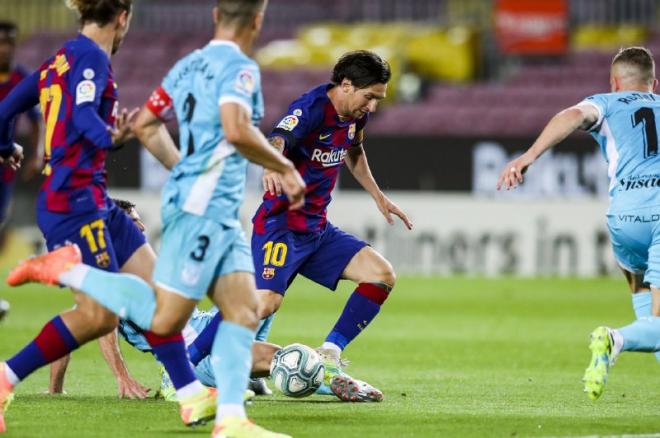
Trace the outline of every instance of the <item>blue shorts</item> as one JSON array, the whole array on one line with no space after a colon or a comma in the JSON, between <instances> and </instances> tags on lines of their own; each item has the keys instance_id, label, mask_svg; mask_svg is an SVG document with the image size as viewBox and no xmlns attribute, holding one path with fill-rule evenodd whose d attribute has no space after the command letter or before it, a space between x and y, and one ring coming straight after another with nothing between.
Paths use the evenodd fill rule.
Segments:
<instances>
[{"instance_id":1,"label":"blue shorts","mask_svg":"<svg viewBox=\"0 0 660 438\"><path fill-rule=\"evenodd\" d=\"M46 240L46 244L49 251L68 243L77 244L81 250L83 263L110 272L118 272L121 268L135 252L146 243L146 238L130 217L109 199L107 211L96 210L86 214L70 215L38 210L37 215L37 222Z\"/></svg>"},{"instance_id":2,"label":"blue shorts","mask_svg":"<svg viewBox=\"0 0 660 438\"><path fill-rule=\"evenodd\" d=\"M250 250L243 231L240 227L230 227L209 219L184 212L172 206L164 206L163 211L163 231L160 250L153 276L154 282L165 289L191 299L199 301L204 297L217 278L235 272L254 272Z\"/></svg>"},{"instance_id":3,"label":"blue shorts","mask_svg":"<svg viewBox=\"0 0 660 438\"><path fill-rule=\"evenodd\" d=\"M341 230L328 222L322 232L310 233L300 233L288 230L278 230L260 235L253 232L252 241L252 250L256 274L256 281L257 289L274 291L283 295L298 273L309 279L334 291L343 272L351 260L367 243Z\"/></svg>"},{"instance_id":4,"label":"blue shorts","mask_svg":"<svg viewBox=\"0 0 660 438\"><path fill-rule=\"evenodd\" d=\"M8 217L14 183L13 181L7 182L0 182L0 228L4 224Z\"/></svg>"},{"instance_id":5,"label":"blue shorts","mask_svg":"<svg viewBox=\"0 0 660 438\"><path fill-rule=\"evenodd\" d=\"M607 218L608 227L615 257L620 266L628 271L644 275L644 282L648 283L655 287L660 287L660 206L654 206L616 213L608 213Z\"/></svg>"}]
</instances>

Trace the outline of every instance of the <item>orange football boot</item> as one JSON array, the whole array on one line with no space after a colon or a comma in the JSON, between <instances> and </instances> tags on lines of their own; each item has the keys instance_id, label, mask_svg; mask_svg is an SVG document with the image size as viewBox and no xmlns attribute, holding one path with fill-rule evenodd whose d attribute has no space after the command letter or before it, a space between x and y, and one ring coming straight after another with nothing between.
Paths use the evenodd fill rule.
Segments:
<instances>
[{"instance_id":1,"label":"orange football boot","mask_svg":"<svg viewBox=\"0 0 660 438\"><path fill-rule=\"evenodd\" d=\"M61 273L65 272L75 265L82 263L82 257L79 249L77 245L67 245L43 255L34 257L24 261L14 268L9 274L7 278L7 283L11 286L18 286L30 282L37 282L50 285L55 285L59 284L58 278Z\"/></svg>"}]
</instances>

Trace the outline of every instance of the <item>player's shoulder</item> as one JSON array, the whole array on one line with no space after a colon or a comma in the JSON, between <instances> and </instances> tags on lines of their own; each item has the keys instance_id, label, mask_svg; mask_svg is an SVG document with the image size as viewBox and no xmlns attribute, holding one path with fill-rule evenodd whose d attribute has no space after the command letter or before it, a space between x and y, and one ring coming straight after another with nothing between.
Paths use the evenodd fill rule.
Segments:
<instances>
[{"instance_id":1,"label":"player's shoulder","mask_svg":"<svg viewBox=\"0 0 660 438\"><path fill-rule=\"evenodd\" d=\"M307 91L292 102L289 107L289 113L299 117L303 117L307 119L314 119L320 117L324 114L325 108L329 101L327 94L329 84L322 84Z\"/></svg>"}]
</instances>

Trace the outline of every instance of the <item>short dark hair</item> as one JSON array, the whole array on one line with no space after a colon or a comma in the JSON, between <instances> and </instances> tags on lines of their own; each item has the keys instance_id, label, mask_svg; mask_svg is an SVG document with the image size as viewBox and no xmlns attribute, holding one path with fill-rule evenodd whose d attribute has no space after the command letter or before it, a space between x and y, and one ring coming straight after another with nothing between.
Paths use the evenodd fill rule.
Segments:
<instances>
[{"instance_id":1,"label":"short dark hair","mask_svg":"<svg viewBox=\"0 0 660 438\"><path fill-rule=\"evenodd\" d=\"M0 40L5 40L11 44L15 44L17 36L18 29L16 24L12 22L8 21L0 21Z\"/></svg>"},{"instance_id":2,"label":"short dark hair","mask_svg":"<svg viewBox=\"0 0 660 438\"><path fill-rule=\"evenodd\" d=\"M331 80L335 85L339 85L345 79L351 80L352 85L358 88L363 88L380 83L385 84L391 79L391 70L388 63L375 53L365 50L358 50L343 54L333 69Z\"/></svg>"},{"instance_id":3,"label":"short dark hair","mask_svg":"<svg viewBox=\"0 0 660 438\"><path fill-rule=\"evenodd\" d=\"M80 16L80 22L83 24L89 22L97 23L100 27L109 23L117 17L122 11L131 12L133 0L67 0L67 3L70 8L76 10Z\"/></svg>"},{"instance_id":4,"label":"short dark hair","mask_svg":"<svg viewBox=\"0 0 660 438\"><path fill-rule=\"evenodd\" d=\"M640 74L640 81L647 83L652 83L655 78L655 65L652 53L646 47L630 47L626 48L623 48L613 57L612 66L616 64L626 64L637 68Z\"/></svg>"},{"instance_id":5,"label":"short dark hair","mask_svg":"<svg viewBox=\"0 0 660 438\"><path fill-rule=\"evenodd\" d=\"M121 199L113 198L112 200L118 207L127 212L134 208L135 208L135 204L129 201Z\"/></svg>"},{"instance_id":6,"label":"short dark hair","mask_svg":"<svg viewBox=\"0 0 660 438\"><path fill-rule=\"evenodd\" d=\"M237 28L241 28L247 25L263 7L266 0L218 0L217 5L221 24L227 26L236 26Z\"/></svg>"}]
</instances>

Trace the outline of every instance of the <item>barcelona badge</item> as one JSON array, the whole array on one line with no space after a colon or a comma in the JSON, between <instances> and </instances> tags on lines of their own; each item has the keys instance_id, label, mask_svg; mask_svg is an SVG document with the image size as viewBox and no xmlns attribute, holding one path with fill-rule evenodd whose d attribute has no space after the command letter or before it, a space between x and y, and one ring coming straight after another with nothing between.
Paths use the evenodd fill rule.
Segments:
<instances>
[{"instance_id":1,"label":"barcelona badge","mask_svg":"<svg viewBox=\"0 0 660 438\"><path fill-rule=\"evenodd\" d=\"M263 269L262 278L266 280L270 280L270 279L274 278L275 273L275 269L273 268L268 268L268 267Z\"/></svg>"}]
</instances>

